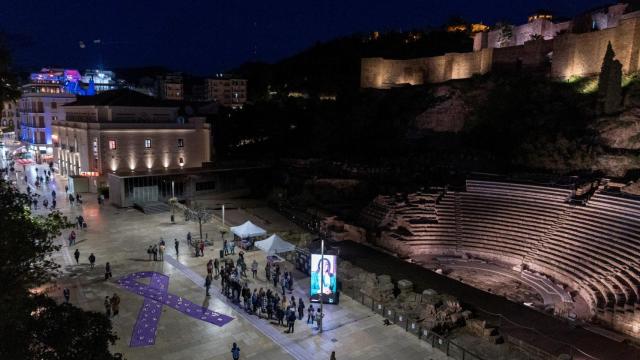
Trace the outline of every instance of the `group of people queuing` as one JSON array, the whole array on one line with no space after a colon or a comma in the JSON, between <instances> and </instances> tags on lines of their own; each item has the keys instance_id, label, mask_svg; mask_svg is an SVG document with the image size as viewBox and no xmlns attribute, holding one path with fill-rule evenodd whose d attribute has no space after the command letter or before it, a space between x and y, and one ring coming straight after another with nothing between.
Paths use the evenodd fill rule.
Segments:
<instances>
[{"instance_id":1,"label":"group of people queuing","mask_svg":"<svg viewBox=\"0 0 640 360\"><path fill-rule=\"evenodd\" d=\"M207 275L205 279L205 295L210 297L210 289L214 278L220 278L221 293L248 313L269 320L275 320L279 326L287 327L286 333L295 333L295 321L303 321L307 310L307 324L317 324L319 328L322 322L323 314L311 304L307 308L302 298L297 299L292 295L293 285L293 274L285 269L282 273L279 263L272 266L269 262L265 268L267 279L270 285L273 278L274 289L261 287L250 289L247 281L242 279L247 274L243 275L244 253L240 252L236 264L230 259L225 259L221 261L219 259L209 260L206 266L207 270ZM254 260L252 264L252 274L255 279L259 263Z\"/></svg>"}]
</instances>

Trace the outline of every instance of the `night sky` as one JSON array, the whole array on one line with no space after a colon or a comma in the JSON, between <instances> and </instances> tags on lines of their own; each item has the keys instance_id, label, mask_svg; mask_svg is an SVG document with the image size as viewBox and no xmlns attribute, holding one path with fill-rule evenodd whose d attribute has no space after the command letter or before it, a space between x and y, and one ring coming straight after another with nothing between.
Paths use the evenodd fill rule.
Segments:
<instances>
[{"instance_id":1,"label":"night sky","mask_svg":"<svg viewBox=\"0 0 640 360\"><path fill-rule=\"evenodd\" d=\"M220 72L249 60L275 61L307 47L313 43L356 32L391 29L408 29L442 24L453 15L490 24L502 19L519 24L525 22L528 15L541 7L551 9L558 16L568 16L607 2L604 0L489 0L485 1L467 0L323 0L305 1L277 0L273 1L159 0L57 0L3 0L5 5L0 13L0 28L8 34L14 50L14 62L20 67L64 66L83 69L96 66L102 57L105 68L163 65L173 69L202 75ZM101 50L92 43L93 39L102 39ZM87 43L86 49L80 49L79 40Z\"/></svg>"}]
</instances>

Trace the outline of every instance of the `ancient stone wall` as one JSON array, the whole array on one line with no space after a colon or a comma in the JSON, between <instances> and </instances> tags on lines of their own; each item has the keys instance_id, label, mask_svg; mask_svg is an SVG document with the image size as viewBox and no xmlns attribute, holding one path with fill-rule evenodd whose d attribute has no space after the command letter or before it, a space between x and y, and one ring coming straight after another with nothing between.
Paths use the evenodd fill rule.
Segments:
<instances>
[{"instance_id":1,"label":"ancient stone wall","mask_svg":"<svg viewBox=\"0 0 640 360\"><path fill-rule=\"evenodd\" d=\"M640 70L640 13L630 13L621 17L617 26L598 31L577 34L569 33L557 36L552 40L526 41L522 45L497 48L489 48L467 53L451 53L435 57L400 60L377 58L364 58L361 62L361 87L385 89L403 85L418 85L426 83L439 83L451 80L469 78L476 74L484 74L493 70L530 69L538 69L551 62L551 77L564 79L574 76L587 76L599 74L608 43L611 42L616 58L623 66L623 73L630 73Z\"/></svg>"},{"instance_id":2,"label":"ancient stone wall","mask_svg":"<svg viewBox=\"0 0 640 360\"><path fill-rule=\"evenodd\" d=\"M621 62L625 73L633 72L638 70L640 43L640 17L624 17L617 27L581 34L565 34L554 39L552 76L558 78L567 78L573 76L582 76L599 74L608 43L611 42L617 60Z\"/></svg>"},{"instance_id":3,"label":"ancient stone wall","mask_svg":"<svg viewBox=\"0 0 640 360\"><path fill-rule=\"evenodd\" d=\"M397 86L406 85L418 85L426 83L439 83L451 80L469 78L476 74L485 74L491 70L493 49L484 49L480 51L464 53L449 53L441 56L403 60L376 58L364 58L361 62L361 88L373 88L386 89Z\"/></svg>"}]
</instances>

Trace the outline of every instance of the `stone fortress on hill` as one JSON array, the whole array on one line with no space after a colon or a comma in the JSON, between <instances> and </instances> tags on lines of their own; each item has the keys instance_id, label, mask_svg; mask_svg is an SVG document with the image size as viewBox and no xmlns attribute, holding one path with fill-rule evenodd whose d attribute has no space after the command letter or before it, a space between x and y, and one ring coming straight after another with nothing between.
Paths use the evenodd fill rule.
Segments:
<instances>
[{"instance_id":1,"label":"stone fortress on hill","mask_svg":"<svg viewBox=\"0 0 640 360\"><path fill-rule=\"evenodd\" d=\"M611 43L617 59L622 64L624 73L632 73L638 71L640 66L640 11L637 6L627 3L619 3L610 6L586 12L568 21L554 22L550 13L540 12L529 17L528 23L517 26L503 25L491 30L483 26L478 28L484 30L473 33L474 44L473 51L465 53L448 53L441 56L400 60L379 58L362 58L361 63L361 88L387 89L399 86L446 82L450 80L463 79L493 71L511 71L521 69L546 72L555 78L567 79L573 76L589 76L599 74L608 43Z\"/></svg>"}]
</instances>

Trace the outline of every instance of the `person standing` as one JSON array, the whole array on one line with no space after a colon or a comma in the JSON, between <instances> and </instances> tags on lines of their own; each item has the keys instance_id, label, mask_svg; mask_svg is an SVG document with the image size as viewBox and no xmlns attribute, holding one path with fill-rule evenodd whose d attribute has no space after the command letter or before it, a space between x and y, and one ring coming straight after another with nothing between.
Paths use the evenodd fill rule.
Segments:
<instances>
[{"instance_id":1,"label":"person standing","mask_svg":"<svg viewBox=\"0 0 640 360\"><path fill-rule=\"evenodd\" d=\"M233 360L239 360L240 358L240 349L235 342L234 342L232 346L231 352Z\"/></svg>"},{"instance_id":2,"label":"person standing","mask_svg":"<svg viewBox=\"0 0 640 360\"><path fill-rule=\"evenodd\" d=\"M108 319L109 318L111 317L111 302L109 297L107 296L106 296L104 301L105 313Z\"/></svg>"},{"instance_id":3,"label":"person standing","mask_svg":"<svg viewBox=\"0 0 640 360\"><path fill-rule=\"evenodd\" d=\"M335 350L334 352L333 350L330 356L330 360L336 360Z\"/></svg>"},{"instance_id":4,"label":"person standing","mask_svg":"<svg viewBox=\"0 0 640 360\"><path fill-rule=\"evenodd\" d=\"M204 251L205 245L204 241L201 240L199 244L200 254L200 255L204 257Z\"/></svg>"},{"instance_id":5,"label":"person standing","mask_svg":"<svg viewBox=\"0 0 640 360\"><path fill-rule=\"evenodd\" d=\"M223 247L225 257L227 254L228 256L228 243L226 239L223 242Z\"/></svg>"},{"instance_id":6,"label":"person standing","mask_svg":"<svg viewBox=\"0 0 640 360\"><path fill-rule=\"evenodd\" d=\"M153 245L152 249L153 261L157 261L158 259L158 250L157 245Z\"/></svg>"},{"instance_id":7,"label":"person standing","mask_svg":"<svg viewBox=\"0 0 640 360\"><path fill-rule=\"evenodd\" d=\"M316 321L317 323L318 329L321 329L322 328L322 324L324 315L320 308L318 310L315 317L316 317Z\"/></svg>"},{"instance_id":8,"label":"person standing","mask_svg":"<svg viewBox=\"0 0 640 360\"><path fill-rule=\"evenodd\" d=\"M207 263L206 266L207 274L209 274L209 275L213 273L213 260L210 259Z\"/></svg>"},{"instance_id":9,"label":"person standing","mask_svg":"<svg viewBox=\"0 0 640 360\"><path fill-rule=\"evenodd\" d=\"M219 270L220 264L218 259L216 259L218 258L214 259L214 263L213 264L215 271L215 275L218 276L219 274Z\"/></svg>"},{"instance_id":10,"label":"person standing","mask_svg":"<svg viewBox=\"0 0 640 360\"><path fill-rule=\"evenodd\" d=\"M252 276L255 279L257 275L258 267L258 262L254 259L251 266Z\"/></svg>"},{"instance_id":11,"label":"person standing","mask_svg":"<svg viewBox=\"0 0 640 360\"><path fill-rule=\"evenodd\" d=\"M287 319L288 323L288 333L294 333L294 330L296 318L295 310L293 308L288 311Z\"/></svg>"},{"instance_id":12,"label":"person standing","mask_svg":"<svg viewBox=\"0 0 640 360\"><path fill-rule=\"evenodd\" d=\"M110 300L112 312L112 314L114 317L119 314L119 308L120 300L119 296L115 293L114 293Z\"/></svg>"},{"instance_id":13,"label":"person standing","mask_svg":"<svg viewBox=\"0 0 640 360\"><path fill-rule=\"evenodd\" d=\"M164 243L161 243L159 247L159 260L161 261L165 260L164 259L165 246Z\"/></svg>"},{"instance_id":14,"label":"person standing","mask_svg":"<svg viewBox=\"0 0 640 360\"><path fill-rule=\"evenodd\" d=\"M299 298L298 305L298 320L302 320L304 316L305 305L302 298Z\"/></svg>"},{"instance_id":15,"label":"person standing","mask_svg":"<svg viewBox=\"0 0 640 360\"><path fill-rule=\"evenodd\" d=\"M174 245L176 257L180 256L179 255L179 243L177 239L174 239Z\"/></svg>"},{"instance_id":16,"label":"person standing","mask_svg":"<svg viewBox=\"0 0 640 360\"><path fill-rule=\"evenodd\" d=\"M206 275L205 282L206 296L208 297L210 296L209 292L212 282L212 277L211 273L210 273Z\"/></svg>"},{"instance_id":17,"label":"person standing","mask_svg":"<svg viewBox=\"0 0 640 360\"><path fill-rule=\"evenodd\" d=\"M111 270L111 266L109 262L106 262L105 269L105 280L107 280L111 278L112 276Z\"/></svg>"},{"instance_id":18,"label":"person standing","mask_svg":"<svg viewBox=\"0 0 640 360\"><path fill-rule=\"evenodd\" d=\"M64 288L63 291L63 296L65 300L65 303L69 303L70 297L70 290L68 288Z\"/></svg>"},{"instance_id":19,"label":"person standing","mask_svg":"<svg viewBox=\"0 0 640 360\"><path fill-rule=\"evenodd\" d=\"M76 264L79 264L80 253L78 249L76 249L74 253L74 257L76 261Z\"/></svg>"},{"instance_id":20,"label":"person standing","mask_svg":"<svg viewBox=\"0 0 640 360\"><path fill-rule=\"evenodd\" d=\"M271 279L271 266L269 262L267 262L265 266L265 274L266 280L268 283Z\"/></svg>"},{"instance_id":21,"label":"person standing","mask_svg":"<svg viewBox=\"0 0 640 360\"><path fill-rule=\"evenodd\" d=\"M69 189L68 185L65 185L65 191L67 194Z\"/></svg>"},{"instance_id":22,"label":"person standing","mask_svg":"<svg viewBox=\"0 0 640 360\"><path fill-rule=\"evenodd\" d=\"M313 304L310 304L308 309L307 312L308 317L307 320L307 324L313 324L315 320L315 310L313 306Z\"/></svg>"},{"instance_id":23,"label":"person standing","mask_svg":"<svg viewBox=\"0 0 640 360\"><path fill-rule=\"evenodd\" d=\"M91 253L88 259L89 259L90 264L90 268L92 268L93 269L95 264L96 258L94 254L92 253Z\"/></svg>"}]
</instances>

